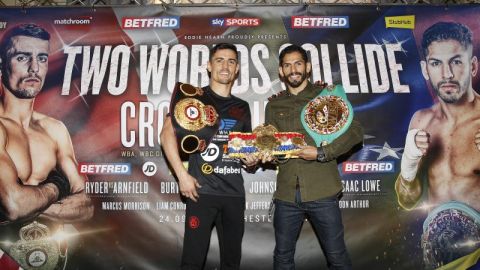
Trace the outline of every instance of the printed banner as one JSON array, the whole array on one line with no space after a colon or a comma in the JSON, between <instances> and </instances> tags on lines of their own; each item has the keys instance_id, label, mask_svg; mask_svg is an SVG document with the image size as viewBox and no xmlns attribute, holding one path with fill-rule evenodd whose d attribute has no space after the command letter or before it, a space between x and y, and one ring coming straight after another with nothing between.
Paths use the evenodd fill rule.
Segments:
<instances>
[{"instance_id":1,"label":"printed banner","mask_svg":"<svg viewBox=\"0 0 480 270\"><path fill-rule=\"evenodd\" d=\"M308 6L168 6L128 7L0 9L0 52L2 68L2 100L0 111L0 220L1 251L0 269L19 269L6 256L12 257L25 269L51 269L64 266L68 269L179 269L185 220L185 205L180 196L177 183L162 151L159 135L169 108L171 96L177 81L203 87L209 84L208 64L210 47L220 42L234 43L238 48L240 71L232 92L249 103L253 128L265 122L264 110L269 97L285 89L278 73L279 52L289 44L297 44L307 50L312 66L310 80L342 85L365 132L364 146L350 156L338 160L344 191L339 204L342 211L346 243L355 269L435 269L453 262L467 269L478 263L480 235L480 109L478 62L480 51L480 7L475 5L442 7L424 6ZM252 173L243 172L246 195L245 225L241 269L272 269L275 240L272 220L268 213L276 182L276 167L265 166ZM295 258L297 269L323 269L327 265L311 224L305 222L298 240ZM37 176L55 167L61 167L77 194L66 195L65 204L41 195L52 187ZM217 237L213 231L205 269L219 269L219 247ZM210 144L201 155L206 164L228 155L224 150ZM14 35L24 24L34 24L45 30L33 30L36 36ZM210 167L212 172L227 175L233 173L232 167ZM409 182L397 182L416 169L417 180ZM402 162L402 157L420 161L419 169ZM223 118L219 128L228 135L231 124ZM419 136L424 139L418 154L412 144ZM418 184L409 194L400 191L411 183ZM60 191L66 184L60 176L54 183ZM407 134L410 128L426 132L410 135L410 146ZM32 100L33 114L22 113L30 110L25 100ZM29 190L28 185L41 186L37 191Z\"/></svg>"}]
</instances>

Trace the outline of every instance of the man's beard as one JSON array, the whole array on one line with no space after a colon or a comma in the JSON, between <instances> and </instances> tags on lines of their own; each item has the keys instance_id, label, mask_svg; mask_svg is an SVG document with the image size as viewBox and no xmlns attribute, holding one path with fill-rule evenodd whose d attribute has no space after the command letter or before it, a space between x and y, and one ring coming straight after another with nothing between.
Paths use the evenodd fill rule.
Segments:
<instances>
[{"instance_id":1,"label":"man's beard","mask_svg":"<svg viewBox=\"0 0 480 270\"><path fill-rule=\"evenodd\" d=\"M289 85L291 87L295 88L299 86L305 81L307 77L306 73L294 72L293 72L289 74L285 77L285 83ZM292 75L300 75L300 79L298 80L290 81L289 78Z\"/></svg>"},{"instance_id":2,"label":"man's beard","mask_svg":"<svg viewBox=\"0 0 480 270\"><path fill-rule=\"evenodd\" d=\"M33 90L21 89L18 89L14 90L9 90L14 96L20 99L30 99L35 98L38 93L38 91Z\"/></svg>"},{"instance_id":3,"label":"man's beard","mask_svg":"<svg viewBox=\"0 0 480 270\"><path fill-rule=\"evenodd\" d=\"M452 104L458 102L463 96L466 91L465 90L470 82L470 78L463 84L465 85L460 85L459 81L453 80L444 80L440 81L437 85L433 87L438 97L446 103ZM456 85L458 88L458 92L450 94L446 94L446 93L440 91L440 89L443 84L448 84L446 83Z\"/></svg>"},{"instance_id":4,"label":"man's beard","mask_svg":"<svg viewBox=\"0 0 480 270\"><path fill-rule=\"evenodd\" d=\"M4 76L6 77L2 77L3 84L6 86L7 90L11 93L16 97L20 99L30 99L35 98L39 91L32 89L28 89L22 88L20 87L20 83L27 78L33 77L32 76L24 78L20 78L17 82L15 88L10 85L10 81L8 80L8 76ZM40 79L38 76L34 75L35 78ZM7 74L9 73L5 73L3 74Z\"/></svg>"}]
</instances>

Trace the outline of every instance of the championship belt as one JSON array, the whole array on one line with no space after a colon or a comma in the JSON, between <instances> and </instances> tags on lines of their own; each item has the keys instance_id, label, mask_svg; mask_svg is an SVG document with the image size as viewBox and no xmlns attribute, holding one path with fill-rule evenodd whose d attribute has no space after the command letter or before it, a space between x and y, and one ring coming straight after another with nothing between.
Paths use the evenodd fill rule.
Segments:
<instances>
[{"instance_id":1,"label":"championship belt","mask_svg":"<svg viewBox=\"0 0 480 270\"><path fill-rule=\"evenodd\" d=\"M12 244L7 253L20 264L23 269L30 270L46 270L63 269L66 261L66 256L60 250L59 243L53 239L50 231L47 226L36 221L34 221L20 229L19 234L20 240Z\"/></svg>"},{"instance_id":2,"label":"championship belt","mask_svg":"<svg viewBox=\"0 0 480 270\"><path fill-rule=\"evenodd\" d=\"M170 110L172 122L179 145L183 152L189 154L198 151L203 151L217 132L219 128L219 117L215 107L214 101L200 88L188 84L177 82L173 93L170 105Z\"/></svg>"},{"instance_id":3,"label":"championship belt","mask_svg":"<svg viewBox=\"0 0 480 270\"><path fill-rule=\"evenodd\" d=\"M306 131L314 140L317 146L324 145L330 143L345 132L349 127L353 119L353 108L347 98L344 90L341 85L329 85L321 91L319 95L312 100L308 102L301 112L301 122Z\"/></svg>"},{"instance_id":4,"label":"championship belt","mask_svg":"<svg viewBox=\"0 0 480 270\"><path fill-rule=\"evenodd\" d=\"M463 203L455 201L450 201L439 206L430 212L423 225L423 234L421 240L424 261L426 269L436 269L454 260L469 254L480 248L480 215L478 211Z\"/></svg>"},{"instance_id":5,"label":"championship belt","mask_svg":"<svg viewBox=\"0 0 480 270\"><path fill-rule=\"evenodd\" d=\"M260 125L254 129L252 133L231 132L229 135L228 148L228 155L232 158L242 158L249 154L253 154L258 155L262 153L266 153L284 158L299 158L296 155L300 146L306 145L303 134L294 132L279 132L273 125Z\"/></svg>"}]
</instances>

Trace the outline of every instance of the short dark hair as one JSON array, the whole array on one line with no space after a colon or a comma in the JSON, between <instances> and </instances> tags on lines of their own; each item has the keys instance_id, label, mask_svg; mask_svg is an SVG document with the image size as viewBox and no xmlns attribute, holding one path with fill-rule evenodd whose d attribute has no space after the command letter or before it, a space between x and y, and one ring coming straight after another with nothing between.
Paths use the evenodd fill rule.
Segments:
<instances>
[{"instance_id":1,"label":"short dark hair","mask_svg":"<svg viewBox=\"0 0 480 270\"><path fill-rule=\"evenodd\" d=\"M218 43L210 49L210 53L209 60L211 61L213 56L218 50L227 49L232 50L235 54L237 62L238 60L238 52L236 46L230 43Z\"/></svg>"},{"instance_id":2,"label":"short dark hair","mask_svg":"<svg viewBox=\"0 0 480 270\"><path fill-rule=\"evenodd\" d=\"M13 45L12 41L14 37L19 36L23 36L32 37L48 41L50 40L50 34L43 28L37 25L32 23L26 24L20 24L13 27L7 30L3 35L0 41L0 54L2 70L5 66L7 59L8 54Z\"/></svg>"},{"instance_id":3,"label":"short dark hair","mask_svg":"<svg viewBox=\"0 0 480 270\"><path fill-rule=\"evenodd\" d=\"M470 46L472 46L472 37L473 35L470 29L465 25L460 23L452 22L438 22L431 26L423 33L422 44L422 48L425 59L428 53L428 48L433 42L438 41L454 40L457 41L466 49Z\"/></svg>"},{"instance_id":4,"label":"short dark hair","mask_svg":"<svg viewBox=\"0 0 480 270\"><path fill-rule=\"evenodd\" d=\"M283 64L283 60L286 54L297 52L301 54L302 58L305 62L305 63L309 62L308 56L306 50L304 49L300 46L293 44L292 44L283 49L280 53L279 58L279 66L282 66Z\"/></svg>"}]
</instances>

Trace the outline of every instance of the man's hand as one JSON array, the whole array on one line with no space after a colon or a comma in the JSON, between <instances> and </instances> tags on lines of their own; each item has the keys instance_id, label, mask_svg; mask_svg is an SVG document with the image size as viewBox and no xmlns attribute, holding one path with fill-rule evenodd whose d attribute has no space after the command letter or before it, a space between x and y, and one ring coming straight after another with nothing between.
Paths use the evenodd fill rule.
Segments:
<instances>
[{"instance_id":1,"label":"man's hand","mask_svg":"<svg viewBox=\"0 0 480 270\"><path fill-rule=\"evenodd\" d=\"M308 145L306 146L299 146L300 150L298 153L298 157L301 158L305 160L316 160L317 158L317 147Z\"/></svg>"},{"instance_id":2,"label":"man's hand","mask_svg":"<svg viewBox=\"0 0 480 270\"><path fill-rule=\"evenodd\" d=\"M57 187L58 191L58 199L56 200L61 200L69 195L70 195L70 183L68 179L65 175L59 171L55 170L52 170L44 181L39 184L42 185L49 184L49 183L53 184Z\"/></svg>"},{"instance_id":3,"label":"man's hand","mask_svg":"<svg viewBox=\"0 0 480 270\"><path fill-rule=\"evenodd\" d=\"M477 150L479 150L480 152L480 129L478 129L475 135L475 139L474 141L477 148Z\"/></svg>"},{"instance_id":4,"label":"man's hand","mask_svg":"<svg viewBox=\"0 0 480 270\"><path fill-rule=\"evenodd\" d=\"M425 155L427 152L429 147L430 141L429 137L430 137L429 133L423 130L420 130L416 133L415 138L415 144L420 151L421 151L422 155ZM480 139L480 133L477 132L477 136L478 134ZM480 144L480 140L479 138L479 142ZM478 148L478 144L477 142L477 146Z\"/></svg>"},{"instance_id":5,"label":"man's hand","mask_svg":"<svg viewBox=\"0 0 480 270\"><path fill-rule=\"evenodd\" d=\"M251 168L257 164L260 160L260 159L257 155L253 154L247 154L245 157L240 159L247 168Z\"/></svg>"},{"instance_id":6,"label":"man's hand","mask_svg":"<svg viewBox=\"0 0 480 270\"><path fill-rule=\"evenodd\" d=\"M429 145L429 135L426 131L417 129L410 129L407 133L406 140L401 162L401 175L403 179L410 182L414 180L416 176L421 158L423 156L427 153Z\"/></svg>"},{"instance_id":7,"label":"man's hand","mask_svg":"<svg viewBox=\"0 0 480 270\"><path fill-rule=\"evenodd\" d=\"M183 175L178 175L180 192L184 196L196 202L199 197L198 193L197 192L197 188L201 188L201 186L196 179L186 172L181 174Z\"/></svg>"}]
</instances>

